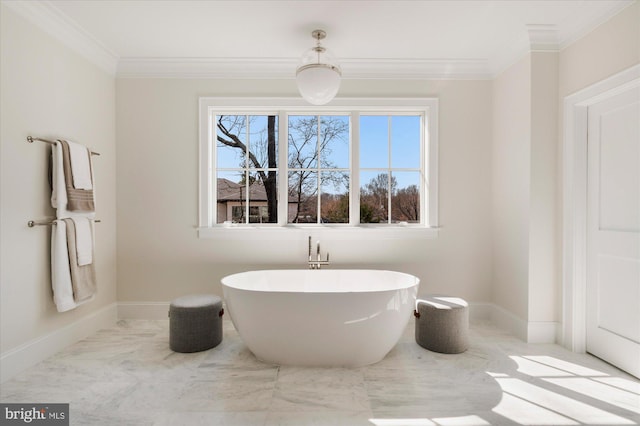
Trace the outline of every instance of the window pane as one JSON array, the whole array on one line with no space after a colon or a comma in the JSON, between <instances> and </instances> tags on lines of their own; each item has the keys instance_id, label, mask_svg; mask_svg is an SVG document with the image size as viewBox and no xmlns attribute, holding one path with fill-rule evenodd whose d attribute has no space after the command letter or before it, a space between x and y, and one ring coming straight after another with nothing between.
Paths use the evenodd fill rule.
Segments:
<instances>
[{"instance_id":1,"label":"window pane","mask_svg":"<svg viewBox=\"0 0 640 426\"><path fill-rule=\"evenodd\" d=\"M317 172L305 171L291 171L288 177L289 199L289 212L288 223L317 223L317 199L318 189Z\"/></svg>"},{"instance_id":2,"label":"window pane","mask_svg":"<svg viewBox=\"0 0 640 426\"><path fill-rule=\"evenodd\" d=\"M288 131L289 129L288 140L288 157L289 167L294 169L305 168L317 168L318 121L317 116L289 116Z\"/></svg>"},{"instance_id":3,"label":"window pane","mask_svg":"<svg viewBox=\"0 0 640 426\"><path fill-rule=\"evenodd\" d=\"M349 118L346 116L321 116L320 147L321 168L344 168L348 169L350 165L349 146Z\"/></svg>"},{"instance_id":4,"label":"window pane","mask_svg":"<svg viewBox=\"0 0 640 426\"><path fill-rule=\"evenodd\" d=\"M392 159L391 163L391 167L396 168L420 168L420 137L421 139L420 124L421 120L419 116L392 116L391 147L392 151L391 155Z\"/></svg>"},{"instance_id":5,"label":"window pane","mask_svg":"<svg viewBox=\"0 0 640 426\"><path fill-rule=\"evenodd\" d=\"M259 171L250 174L249 203L249 223L277 223L277 207L278 203L277 196L277 173L274 171Z\"/></svg>"},{"instance_id":6,"label":"window pane","mask_svg":"<svg viewBox=\"0 0 640 426\"><path fill-rule=\"evenodd\" d=\"M360 167L365 168L387 168L389 164L388 154L389 150L388 131L388 116L360 116Z\"/></svg>"},{"instance_id":7,"label":"window pane","mask_svg":"<svg viewBox=\"0 0 640 426\"><path fill-rule=\"evenodd\" d=\"M244 180L244 172L240 171L230 171L228 172L218 172L217 177L217 223L231 222L240 223L244 220L245 215L242 206L246 200L245 191L243 184Z\"/></svg>"},{"instance_id":8,"label":"window pane","mask_svg":"<svg viewBox=\"0 0 640 426\"><path fill-rule=\"evenodd\" d=\"M392 222L395 223L399 222L420 223L420 172L392 172L392 178L396 181L397 186L393 192L391 201L392 211Z\"/></svg>"},{"instance_id":9,"label":"window pane","mask_svg":"<svg viewBox=\"0 0 640 426\"><path fill-rule=\"evenodd\" d=\"M360 223L388 223L389 185L389 175L385 172L365 171L367 172L361 172L360 177L361 186L360 191Z\"/></svg>"},{"instance_id":10,"label":"window pane","mask_svg":"<svg viewBox=\"0 0 640 426\"><path fill-rule=\"evenodd\" d=\"M249 116L249 143L248 147L249 151L252 155L249 160L249 167L254 168L277 168L277 163L278 127L277 122L278 116ZM254 164L257 160L258 165Z\"/></svg>"},{"instance_id":11,"label":"window pane","mask_svg":"<svg viewBox=\"0 0 640 426\"><path fill-rule=\"evenodd\" d=\"M322 223L349 223L349 174L345 172L323 172L321 175L321 211Z\"/></svg>"},{"instance_id":12,"label":"window pane","mask_svg":"<svg viewBox=\"0 0 640 426\"><path fill-rule=\"evenodd\" d=\"M273 172L260 171L251 173L247 173L240 171L231 171L229 172L219 172L217 178L217 223L231 222L236 223L277 223L277 174ZM249 197L247 197L246 184L249 178ZM255 213L257 207L263 207L259 213ZM247 216L247 203L249 203L249 216ZM268 207L273 203L270 210ZM265 188L264 180L267 184Z\"/></svg>"},{"instance_id":13,"label":"window pane","mask_svg":"<svg viewBox=\"0 0 640 426\"><path fill-rule=\"evenodd\" d=\"M216 117L216 127L215 131L216 139L216 164L218 168L232 168L245 167L245 148L233 146L239 142L246 147L246 116L222 115Z\"/></svg>"}]
</instances>

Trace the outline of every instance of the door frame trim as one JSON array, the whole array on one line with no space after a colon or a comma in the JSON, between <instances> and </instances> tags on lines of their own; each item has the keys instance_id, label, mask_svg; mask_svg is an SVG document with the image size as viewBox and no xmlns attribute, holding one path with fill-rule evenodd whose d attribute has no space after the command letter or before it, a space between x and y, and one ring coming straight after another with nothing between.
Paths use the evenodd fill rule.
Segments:
<instances>
[{"instance_id":1,"label":"door frame trim","mask_svg":"<svg viewBox=\"0 0 640 426\"><path fill-rule=\"evenodd\" d=\"M564 98L564 130L562 152L562 307L561 344L571 351L582 353L586 352L586 317L587 245L587 149L588 107L603 100L640 85L640 63Z\"/></svg>"}]
</instances>

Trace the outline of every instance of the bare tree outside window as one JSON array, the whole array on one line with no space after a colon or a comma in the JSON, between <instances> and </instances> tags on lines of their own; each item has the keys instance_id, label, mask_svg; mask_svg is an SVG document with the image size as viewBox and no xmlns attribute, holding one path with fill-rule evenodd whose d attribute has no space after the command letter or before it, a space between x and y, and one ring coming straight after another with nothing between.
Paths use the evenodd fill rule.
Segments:
<instances>
[{"instance_id":1,"label":"bare tree outside window","mask_svg":"<svg viewBox=\"0 0 640 426\"><path fill-rule=\"evenodd\" d=\"M392 196L392 217L395 221L413 223L419 223L420 219L420 192L417 185L411 185L400 189Z\"/></svg>"},{"instance_id":2,"label":"bare tree outside window","mask_svg":"<svg viewBox=\"0 0 640 426\"><path fill-rule=\"evenodd\" d=\"M318 222L318 194L321 193L321 205L325 206L325 200L346 195L348 199L349 123L348 118L343 116L295 116L290 118L288 132L289 200L293 200L295 211L290 214L289 223ZM216 135L219 157L218 168L235 169L238 176L236 183L243 185L249 180L249 196L240 188L240 202L251 202L252 192L257 199L257 191L253 189L255 183L263 186L268 206L268 223L277 223L277 167L277 124L277 116L270 116L219 115L216 120ZM337 215L333 213L325 221L349 222L348 209L345 214ZM322 207L323 216L326 208ZM224 176L230 175L228 170ZM331 170L330 174L324 170ZM342 166L335 171L338 165Z\"/></svg>"},{"instance_id":3,"label":"bare tree outside window","mask_svg":"<svg viewBox=\"0 0 640 426\"><path fill-rule=\"evenodd\" d=\"M365 211L369 212L369 217L361 218L361 223L386 223L389 218L389 194L395 192L397 187L397 180L392 176L387 173L381 173L371 176L371 173L366 173L362 172L362 181L367 183L361 186L360 201L360 205L365 207Z\"/></svg>"},{"instance_id":4,"label":"bare tree outside window","mask_svg":"<svg viewBox=\"0 0 640 426\"><path fill-rule=\"evenodd\" d=\"M349 222L348 205L346 211L339 214L335 211L329 212L329 206L336 197L348 196L349 184L349 119L345 116L312 116L289 116L288 141L289 195L296 200L296 211L289 223L315 223L319 222L345 223Z\"/></svg>"},{"instance_id":5,"label":"bare tree outside window","mask_svg":"<svg viewBox=\"0 0 640 426\"><path fill-rule=\"evenodd\" d=\"M263 190L266 195L268 223L277 223L277 117L272 115L266 116L222 115L217 117L216 126L217 130L216 135L219 157L217 167L238 168L237 172L239 176L238 183L245 187L244 193L240 189L239 202L251 202L251 194L257 195L257 190ZM262 188L253 188L256 181L260 184ZM249 192L247 195L246 186L248 180Z\"/></svg>"},{"instance_id":6,"label":"bare tree outside window","mask_svg":"<svg viewBox=\"0 0 640 426\"><path fill-rule=\"evenodd\" d=\"M418 184L411 184L401 187L396 176L392 174L384 173L374 174L370 172L362 172L363 183L361 187L360 196L360 223L380 223L395 222L420 223L420 192ZM413 178L412 173L397 172L406 180ZM389 216L389 206L391 206L391 216Z\"/></svg>"}]
</instances>

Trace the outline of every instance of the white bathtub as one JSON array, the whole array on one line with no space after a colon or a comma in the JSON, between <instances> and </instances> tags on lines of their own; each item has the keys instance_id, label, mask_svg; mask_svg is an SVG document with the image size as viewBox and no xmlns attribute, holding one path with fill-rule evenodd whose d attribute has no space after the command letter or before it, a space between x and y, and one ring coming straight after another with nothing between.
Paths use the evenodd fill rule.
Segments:
<instances>
[{"instance_id":1,"label":"white bathtub","mask_svg":"<svg viewBox=\"0 0 640 426\"><path fill-rule=\"evenodd\" d=\"M367 270L301 270L271 270L246 272L227 276L221 280L227 309L235 327L244 342L257 358L272 364L300 366L336 366L351 367L367 365L380 361L396 345L407 325L413 311L420 279L408 274L389 271Z\"/></svg>"}]
</instances>

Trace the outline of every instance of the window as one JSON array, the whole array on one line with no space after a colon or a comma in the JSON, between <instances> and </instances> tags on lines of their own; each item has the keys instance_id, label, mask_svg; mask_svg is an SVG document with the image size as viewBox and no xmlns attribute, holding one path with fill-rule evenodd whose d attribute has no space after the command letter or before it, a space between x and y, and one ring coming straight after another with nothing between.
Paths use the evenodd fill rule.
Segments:
<instances>
[{"instance_id":1,"label":"window","mask_svg":"<svg viewBox=\"0 0 640 426\"><path fill-rule=\"evenodd\" d=\"M349 211L350 153L349 134L350 129L349 116L345 115L289 115L288 120L288 141L287 145L288 159L288 192L294 213L288 216L288 223L349 223Z\"/></svg>"},{"instance_id":2,"label":"window","mask_svg":"<svg viewBox=\"0 0 640 426\"><path fill-rule=\"evenodd\" d=\"M361 115L360 123L360 223L420 223L421 209L421 177L423 173L421 160L422 146L422 115Z\"/></svg>"},{"instance_id":3,"label":"window","mask_svg":"<svg viewBox=\"0 0 640 426\"><path fill-rule=\"evenodd\" d=\"M336 99L326 106L312 106L299 99L200 98L200 229L252 226L287 228L301 226L333 226L353 228L386 227L434 227L437 222L437 160L437 99Z\"/></svg>"},{"instance_id":4,"label":"window","mask_svg":"<svg viewBox=\"0 0 640 426\"><path fill-rule=\"evenodd\" d=\"M278 117L274 115L224 114L212 115L215 139L216 200L217 206L216 223L277 223L277 200L278 196L277 185L278 162L277 153L278 144L277 137L277 129Z\"/></svg>"}]
</instances>

